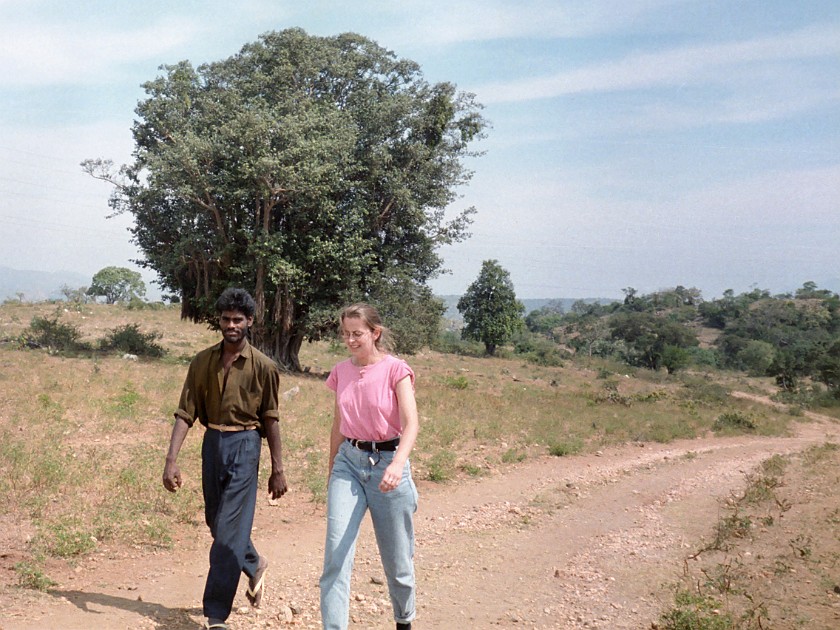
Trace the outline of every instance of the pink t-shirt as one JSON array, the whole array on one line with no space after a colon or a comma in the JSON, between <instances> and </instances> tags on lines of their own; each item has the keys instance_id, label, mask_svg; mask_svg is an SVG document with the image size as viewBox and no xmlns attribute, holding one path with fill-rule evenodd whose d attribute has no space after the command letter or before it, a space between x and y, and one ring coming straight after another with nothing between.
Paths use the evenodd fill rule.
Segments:
<instances>
[{"instance_id":1,"label":"pink t-shirt","mask_svg":"<svg viewBox=\"0 0 840 630\"><path fill-rule=\"evenodd\" d=\"M340 362L333 368L326 381L327 387L336 392L340 416L340 431L345 437L368 441L380 441L392 439L402 434L398 402L395 390L396 384L408 375L414 387L414 373L405 361L386 354L383 359L371 365L360 367L353 364L351 359Z\"/></svg>"}]
</instances>

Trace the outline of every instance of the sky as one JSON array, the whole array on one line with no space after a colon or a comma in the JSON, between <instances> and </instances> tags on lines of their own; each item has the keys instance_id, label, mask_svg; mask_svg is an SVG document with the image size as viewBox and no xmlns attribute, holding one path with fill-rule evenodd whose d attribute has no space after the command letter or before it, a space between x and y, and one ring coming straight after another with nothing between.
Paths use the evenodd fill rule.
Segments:
<instances>
[{"instance_id":1,"label":"sky","mask_svg":"<svg viewBox=\"0 0 840 630\"><path fill-rule=\"evenodd\" d=\"M419 64L428 82L446 81L474 94L491 126L486 138L472 148L483 153L465 163L475 175L450 209L451 217L470 205L477 209L469 240L441 249L448 273L430 283L438 295L462 294L476 278L483 261L493 259L508 271L518 298L620 298L628 287L644 294L679 286L699 288L706 299L758 289L788 293L808 282L840 292L840 3L835 0L575 0L357 0L353 1L219 0L0 0L0 268L92 274L109 265L139 269L132 261L143 256L130 241L130 216L109 217L109 185L86 176L78 164L89 157L131 163L134 108L145 96L141 84L160 75L159 66L189 60L194 66L230 57L265 32L297 27L319 37L354 31ZM153 296L154 272L142 271Z\"/></svg>"}]
</instances>

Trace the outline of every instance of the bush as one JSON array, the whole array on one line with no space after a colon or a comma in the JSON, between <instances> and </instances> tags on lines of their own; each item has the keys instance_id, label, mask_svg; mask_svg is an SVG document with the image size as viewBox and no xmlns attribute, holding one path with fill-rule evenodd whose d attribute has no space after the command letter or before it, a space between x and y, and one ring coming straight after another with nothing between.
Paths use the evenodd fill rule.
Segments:
<instances>
[{"instance_id":1,"label":"bush","mask_svg":"<svg viewBox=\"0 0 840 630\"><path fill-rule=\"evenodd\" d=\"M722 414L717 418L712 427L714 431L736 430L739 431L754 431L756 428L756 423L747 415L737 411L733 412L727 412Z\"/></svg>"},{"instance_id":2,"label":"bush","mask_svg":"<svg viewBox=\"0 0 840 630\"><path fill-rule=\"evenodd\" d=\"M31 321L30 327L24 332L21 338L21 346L45 348L51 351L62 352L89 350L90 346L80 341L81 333L75 326L58 322L58 317L49 318L45 317L34 317Z\"/></svg>"},{"instance_id":3,"label":"bush","mask_svg":"<svg viewBox=\"0 0 840 630\"><path fill-rule=\"evenodd\" d=\"M527 334L519 334L514 342L514 350L516 354L534 364L543 366L562 367L564 360L567 356L556 343L537 335Z\"/></svg>"},{"instance_id":4,"label":"bush","mask_svg":"<svg viewBox=\"0 0 840 630\"><path fill-rule=\"evenodd\" d=\"M485 357L485 352L484 345L478 342L462 340L457 332L450 331L445 331L439 335L432 345L432 349L441 353L475 357Z\"/></svg>"},{"instance_id":5,"label":"bush","mask_svg":"<svg viewBox=\"0 0 840 630\"><path fill-rule=\"evenodd\" d=\"M157 358L164 356L165 350L154 341L160 336L153 333L141 333L138 324L126 324L111 331L101 343L101 349L108 351L115 351L128 353L140 356Z\"/></svg>"}]
</instances>

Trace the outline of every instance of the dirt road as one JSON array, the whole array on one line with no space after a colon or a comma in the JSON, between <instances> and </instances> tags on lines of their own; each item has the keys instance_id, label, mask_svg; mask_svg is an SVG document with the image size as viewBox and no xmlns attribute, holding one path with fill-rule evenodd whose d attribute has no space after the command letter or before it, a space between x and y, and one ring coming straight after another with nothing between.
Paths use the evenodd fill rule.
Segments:
<instances>
[{"instance_id":1,"label":"dirt road","mask_svg":"<svg viewBox=\"0 0 840 630\"><path fill-rule=\"evenodd\" d=\"M683 560L719 519L720 501L745 484L745 474L771 455L798 452L809 445L838 440L838 424L813 420L795 425L795 435L783 438L747 437L698 439L667 444L628 445L589 455L531 460L498 473L444 486L420 482L421 506L417 517L418 629L503 628L648 628L671 601L666 585L678 576ZM73 630L137 628L196 629L202 622L200 601L206 569L209 540L204 530L191 539L177 541L176 550L150 554L144 550L116 549L94 554L65 575L50 575L60 583L47 594L9 590L1 593L0 630L64 629ZM233 628L319 628L318 583L324 527L324 512L300 492L288 495L274 507L261 499L254 536L259 550L271 559L267 593L259 612L248 608L242 588L230 621ZM389 606L370 527L364 528L357 553L351 614L357 628L393 628Z\"/></svg>"}]
</instances>

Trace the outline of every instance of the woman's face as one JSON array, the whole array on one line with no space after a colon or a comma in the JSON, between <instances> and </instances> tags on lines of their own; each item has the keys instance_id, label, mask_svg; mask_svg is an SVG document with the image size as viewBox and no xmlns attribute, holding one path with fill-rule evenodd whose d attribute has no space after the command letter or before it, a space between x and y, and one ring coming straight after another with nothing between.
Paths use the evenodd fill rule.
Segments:
<instances>
[{"instance_id":1,"label":"woman's face","mask_svg":"<svg viewBox=\"0 0 840 630\"><path fill-rule=\"evenodd\" d=\"M368 356L376 351L375 342L379 335L379 330L371 330L368 326L361 318L353 317L346 317L342 323L342 337L350 352L354 355Z\"/></svg>"}]
</instances>

